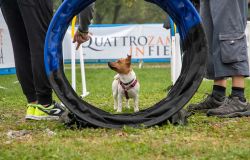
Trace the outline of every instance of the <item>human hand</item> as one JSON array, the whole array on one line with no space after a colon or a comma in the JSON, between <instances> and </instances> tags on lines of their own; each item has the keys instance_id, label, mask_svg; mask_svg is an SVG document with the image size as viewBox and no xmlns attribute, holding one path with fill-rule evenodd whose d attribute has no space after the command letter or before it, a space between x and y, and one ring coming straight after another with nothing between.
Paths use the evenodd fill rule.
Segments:
<instances>
[{"instance_id":1,"label":"human hand","mask_svg":"<svg viewBox=\"0 0 250 160\"><path fill-rule=\"evenodd\" d=\"M84 32L77 31L74 36L73 41L73 43L77 42L77 45L76 50L78 50L81 44L89 40L90 38L90 36L91 34L87 32L82 33Z\"/></svg>"}]
</instances>

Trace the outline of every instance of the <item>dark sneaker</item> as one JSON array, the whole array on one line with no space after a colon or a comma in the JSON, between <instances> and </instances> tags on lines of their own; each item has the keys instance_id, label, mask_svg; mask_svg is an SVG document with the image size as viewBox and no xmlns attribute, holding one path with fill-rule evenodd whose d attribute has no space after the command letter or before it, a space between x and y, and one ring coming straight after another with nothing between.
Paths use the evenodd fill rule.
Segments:
<instances>
[{"instance_id":1,"label":"dark sneaker","mask_svg":"<svg viewBox=\"0 0 250 160\"><path fill-rule=\"evenodd\" d=\"M45 106L39 104L35 104L34 107L36 108L34 113L33 118L36 120L59 120L59 119L64 112L65 111L62 106L58 103L54 103L47 107L43 107Z\"/></svg>"},{"instance_id":2,"label":"dark sneaker","mask_svg":"<svg viewBox=\"0 0 250 160\"><path fill-rule=\"evenodd\" d=\"M250 109L244 112L237 112L225 115L220 115L217 117L224 118L230 118L245 117L250 117Z\"/></svg>"},{"instance_id":3,"label":"dark sneaker","mask_svg":"<svg viewBox=\"0 0 250 160\"><path fill-rule=\"evenodd\" d=\"M225 98L223 97L221 100L221 101L216 100L212 95L208 95L203 101L197 104L190 104L187 109L190 112L206 112L210 109L214 109L217 108L223 104Z\"/></svg>"},{"instance_id":4,"label":"dark sneaker","mask_svg":"<svg viewBox=\"0 0 250 160\"><path fill-rule=\"evenodd\" d=\"M247 111L249 106L250 105L246 102L244 102L240 101L238 97L234 97L230 96L225 100L224 104L219 107L220 108L212 109L208 110L207 115L210 116L223 116L238 113L242 113Z\"/></svg>"}]
</instances>

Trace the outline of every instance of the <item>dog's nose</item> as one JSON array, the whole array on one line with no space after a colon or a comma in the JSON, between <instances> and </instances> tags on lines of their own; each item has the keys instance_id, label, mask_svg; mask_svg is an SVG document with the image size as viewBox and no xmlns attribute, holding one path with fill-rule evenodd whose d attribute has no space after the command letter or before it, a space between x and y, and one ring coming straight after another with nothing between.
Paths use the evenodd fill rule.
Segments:
<instances>
[{"instance_id":1,"label":"dog's nose","mask_svg":"<svg viewBox=\"0 0 250 160\"><path fill-rule=\"evenodd\" d=\"M114 70L114 66L112 66L112 62L108 62L108 65L110 69Z\"/></svg>"},{"instance_id":2,"label":"dog's nose","mask_svg":"<svg viewBox=\"0 0 250 160\"><path fill-rule=\"evenodd\" d=\"M108 62L108 65L111 69L111 62Z\"/></svg>"}]
</instances>

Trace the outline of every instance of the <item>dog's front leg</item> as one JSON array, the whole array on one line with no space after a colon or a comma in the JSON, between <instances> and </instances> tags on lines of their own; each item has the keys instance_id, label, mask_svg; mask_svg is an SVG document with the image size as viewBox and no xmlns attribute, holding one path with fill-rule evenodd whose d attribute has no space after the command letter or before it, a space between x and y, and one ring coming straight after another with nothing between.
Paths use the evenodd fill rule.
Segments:
<instances>
[{"instance_id":1,"label":"dog's front leg","mask_svg":"<svg viewBox=\"0 0 250 160\"><path fill-rule=\"evenodd\" d=\"M114 110L116 111L118 108L118 96L116 94L114 97Z\"/></svg>"},{"instance_id":2,"label":"dog's front leg","mask_svg":"<svg viewBox=\"0 0 250 160\"><path fill-rule=\"evenodd\" d=\"M126 99L126 106L129 110L130 109L129 100L130 99Z\"/></svg>"},{"instance_id":3,"label":"dog's front leg","mask_svg":"<svg viewBox=\"0 0 250 160\"><path fill-rule=\"evenodd\" d=\"M117 99L118 101L118 107L117 112L120 113L122 112L122 94L118 94L117 98L118 97Z\"/></svg>"},{"instance_id":4,"label":"dog's front leg","mask_svg":"<svg viewBox=\"0 0 250 160\"><path fill-rule=\"evenodd\" d=\"M138 112L139 110L139 96L138 95L134 97L134 104L135 104L134 108L134 112Z\"/></svg>"},{"instance_id":5,"label":"dog's front leg","mask_svg":"<svg viewBox=\"0 0 250 160\"><path fill-rule=\"evenodd\" d=\"M112 89L114 101L114 110L116 111L118 108L118 80L114 80L112 84Z\"/></svg>"},{"instance_id":6,"label":"dog's front leg","mask_svg":"<svg viewBox=\"0 0 250 160\"><path fill-rule=\"evenodd\" d=\"M118 108L118 93L117 89L113 91L114 105L114 110L116 111Z\"/></svg>"}]
</instances>

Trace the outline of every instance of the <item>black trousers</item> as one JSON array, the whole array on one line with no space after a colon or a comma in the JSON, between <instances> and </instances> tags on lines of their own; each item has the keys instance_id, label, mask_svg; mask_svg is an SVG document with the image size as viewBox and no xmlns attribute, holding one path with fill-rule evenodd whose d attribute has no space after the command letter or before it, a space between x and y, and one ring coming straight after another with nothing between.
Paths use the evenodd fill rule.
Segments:
<instances>
[{"instance_id":1,"label":"black trousers","mask_svg":"<svg viewBox=\"0 0 250 160\"><path fill-rule=\"evenodd\" d=\"M28 103L36 101L40 104L48 104L52 103L52 90L50 84L48 80L45 72L44 61L44 45L46 33L51 19L53 14L53 4L51 0L4 0L2 4L1 9L9 30L14 52L14 56L17 75L17 77L21 85L23 92L27 99Z\"/></svg>"}]
</instances>

